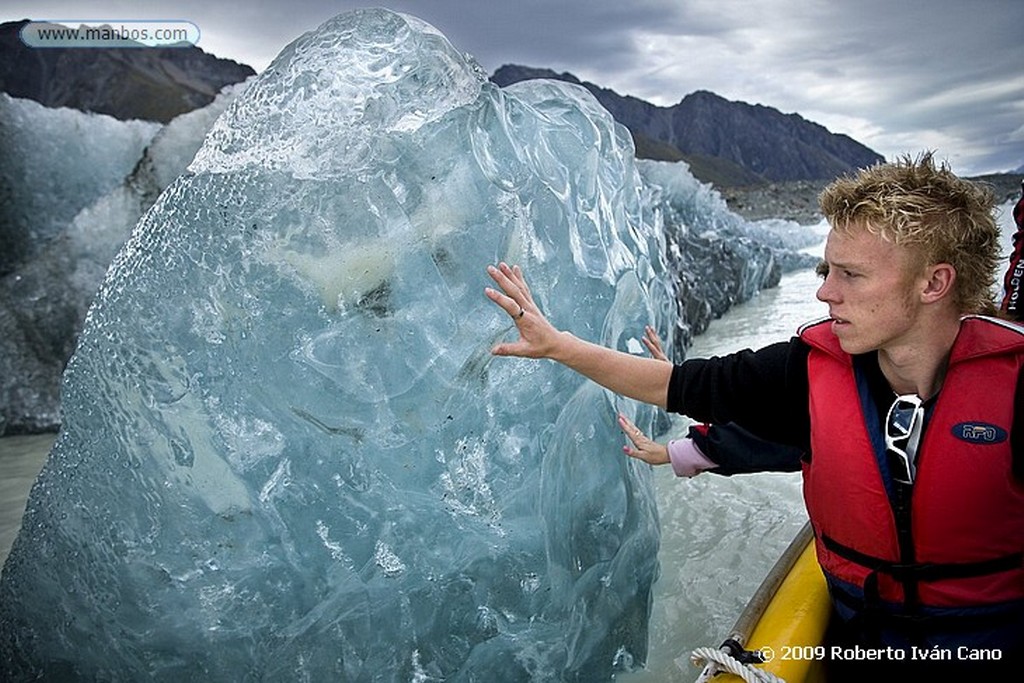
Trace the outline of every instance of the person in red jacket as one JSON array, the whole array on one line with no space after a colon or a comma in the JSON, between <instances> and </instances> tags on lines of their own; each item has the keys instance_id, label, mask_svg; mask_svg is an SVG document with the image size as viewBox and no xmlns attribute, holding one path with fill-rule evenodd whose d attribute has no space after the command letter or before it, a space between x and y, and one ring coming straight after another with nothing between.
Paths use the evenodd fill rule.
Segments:
<instances>
[{"instance_id":1,"label":"person in red jacket","mask_svg":"<svg viewBox=\"0 0 1024 683\"><path fill-rule=\"evenodd\" d=\"M713 424L732 423L769 442L786 445L792 462L767 464L763 469L800 469L817 551L838 619L836 639L851 646L890 653L885 665L914 664L915 656L928 651L972 667L975 653L1004 664L1024 653L1024 407L1024 328L999 319L991 287L1000 259L994 195L984 187L961 179L926 154L868 168L832 183L821 193L820 206L830 225L816 298L829 305L829 319L806 327L792 340L716 358L690 359L678 365L602 347L555 328L536 305L521 268L502 264L487 268L497 287L484 293L514 320L520 338L494 346L494 355L554 359L614 392ZM732 465L714 461L697 465L694 471ZM641 435L627 431L637 451ZM647 461L669 462L661 452Z\"/></svg>"},{"instance_id":2,"label":"person in red jacket","mask_svg":"<svg viewBox=\"0 0 1024 683\"><path fill-rule=\"evenodd\" d=\"M1002 315L1007 318L1020 321L1024 320L1024 181L1022 181L1022 193L1013 210L1013 216L1017 229L1013 237L1013 249L1003 281L1003 296L1000 308Z\"/></svg>"}]
</instances>

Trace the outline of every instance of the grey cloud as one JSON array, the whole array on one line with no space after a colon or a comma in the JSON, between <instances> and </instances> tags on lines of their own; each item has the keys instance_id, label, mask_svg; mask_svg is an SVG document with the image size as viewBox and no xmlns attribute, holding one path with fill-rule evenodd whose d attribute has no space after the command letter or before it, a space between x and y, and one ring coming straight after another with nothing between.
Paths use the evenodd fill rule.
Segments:
<instances>
[{"instance_id":1,"label":"grey cloud","mask_svg":"<svg viewBox=\"0 0 1024 683\"><path fill-rule=\"evenodd\" d=\"M860 140L888 157L899 150L876 147L894 140L935 139L937 130L949 144L949 156L971 161L959 172L980 172L1024 165L1024 143L1019 132L1024 106L1024 86L1015 83L1024 66L1024 4L1017 0L798 0L590 0L491 2L484 0L392 0L386 7L417 16L436 26L458 48L473 55L487 71L509 62L566 71L621 92L669 105L696 89L796 113L816 112L834 122L853 122L874 138ZM261 69L290 41L340 12L370 4L356 0L254 0L240 10L238 3L214 0L178 0L172 13L197 24L203 32L203 48ZM81 16L81 4L72 0L4 0L0 21L32 17ZM89 4L89 13L140 18L169 11L165 0L98 0Z\"/></svg>"}]
</instances>

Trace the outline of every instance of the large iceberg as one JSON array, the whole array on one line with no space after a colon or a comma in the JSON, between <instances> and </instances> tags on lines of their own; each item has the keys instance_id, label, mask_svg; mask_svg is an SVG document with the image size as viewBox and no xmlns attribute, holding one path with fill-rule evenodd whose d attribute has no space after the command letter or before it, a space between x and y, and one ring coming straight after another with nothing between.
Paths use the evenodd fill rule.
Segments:
<instances>
[{"instance_id":1,"label":"large iceberg","mask_svg":"<svg viewBox=\"0 0 1024 683\"><path fill-rule=\"evenodd\" d=\"M159 130L123 182L97 199L73 189L92 185L126 165L125 141L137 139L141 123L70 110L49 110L28 99L0 98L0 148L11 147L3 141L17 140L14 151L0 155L0 195L11 199L0 205L0 240L9 247L0 257L12 257L20 245L34 245L14 260L9 273L0 264L0 434L57 431L61 420L59 390L61 373L73 350L88 307L111 260L145 210L188 165L213 121L245 84L226 87L211 105L179 116ZM776 285L782 271L813 266L816 260L796 251L821 238L813 231L787 220L769 220L749 223L730 211L717 191L695 179L685 164L638 160L637 167L650 192L645 193L646 210L663 215L669 268L676 283L679 311L670 348L676 360L684 358L692 339L730 307L754 297L760 289ZM39 142L66 141L74 135L77 144L58 145L67 155L30 153ZM40 179L60 178L60 201L46 203L54 188ZM86 204L67 224L66 207ZM34 225L48 225L45 239L40 239ZM34 216L35 223L10 220L16 216Z\"/></svg>"},{"instance_id":2,"label":"large iceberg","mask_svg":"<svg viewBox=\"0 0 1024 683\"><path fill-rule=\"evenodd\" d=\"M630 136L584 89L549 80L500 89L429 24L384 10L362 10L337 17L288 46L218 119L187 173L175 180L139 222L107 273L63 379L63 429L31 493L23 523L0 580L0 678L70 680L593 681L643 663L659 535L649 468L623 456L614 413L622 410L648 430L660 416L652 409L621 399L551 363L492 358L488 349L514 327L483 295L486 264L502 259L525 265L538 302L559 324L610 346L637 351L644 323L668 336L675 323L676 291L666 268L662 225L635 164Z\"/></svg>"}]
</instances>

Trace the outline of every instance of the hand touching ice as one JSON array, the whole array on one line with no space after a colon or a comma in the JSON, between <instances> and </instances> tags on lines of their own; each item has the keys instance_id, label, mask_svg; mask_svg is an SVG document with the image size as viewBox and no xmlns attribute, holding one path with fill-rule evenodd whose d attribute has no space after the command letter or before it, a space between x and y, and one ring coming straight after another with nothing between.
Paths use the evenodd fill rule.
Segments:
<instances>
[{"instance_id":1,"label":"hand touching ice","mask_svg":"<svg viewBox=\"0 0 1024 683\"><path fill-rule=\"evenodd\" d=\"M666 362L669 360L663 349L660 338L655 329L648 324L645 328L645 334L641 341L653 358Z\"/></svg>"},{"instance_id":2,"label":"hand touching ice","mask_svg":"<svg viewBox=\"0 0 1024 683\"><path fill-rule=\"evenodd\" d=\"M623 450L627 455L652 465L666 464L670 462L667 446L660 444L649 438L630 420L621 412L618 416L618 422L620 427L632 444L623 446Z\"/></svg>"},{"instance_id":3,"label":"hand touching ice","mask_svg":"<svg viewBox=\"0 0 1024 683\"><path fill-rule=\"evenodd\" d=\"M486 271L502 291L487 287L484 293L510 316L518 329L520 336L518 341L499 344L492 349L493 354L503 356L516 356L532 358L552 358L561 333L546 319L534 301L520 267L501 263L497 266L489 266Z\"/></svg>"},{"instance_id":4,"label":"hand touching ice","mask_svg":"<svg viewBox=\"0 0 1024 683\"><path fill-rule=\"evenodd\" d=\"M664 408L666 404L667 391L672 372L672 364L651 358L644 358L579 339L569 332L556 329L546 318L534 301L521 269L501 263L497 266L488 266L487 272L501 290L487 287L484 293L512 319L519 333L518 341L497 344L492 350L493 355L552 359L618 394Z\"/></svg>"}]
</instances>

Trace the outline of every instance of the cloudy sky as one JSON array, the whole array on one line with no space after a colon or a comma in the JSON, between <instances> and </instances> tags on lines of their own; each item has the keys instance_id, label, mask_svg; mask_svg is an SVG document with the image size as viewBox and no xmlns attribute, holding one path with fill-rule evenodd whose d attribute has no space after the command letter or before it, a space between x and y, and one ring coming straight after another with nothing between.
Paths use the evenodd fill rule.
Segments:
<instances>
[{"instance_id":1,"label":"cloudy sky","mask_svg":"<svg viewBox=\"0 0 1024 683\"><path fill-rule=\"evenodd\" d=\"M694 90L709 90L728 99L773 107L785 113L796 113L835 132L847 134L890 159L930 149L965 176L1024 167L1024 0L560 0L390 0L380 6L416 15L437 27L458 48L471 54L490 73L506 62L570 72L584 80L662 105L672 105ZM26 19L186 19L200 28L200 48L262 70L286 44L339 13L375 3L344 0L163 0L4 0L0 5L0 21Z\"/></svg>"}]
</instances>

